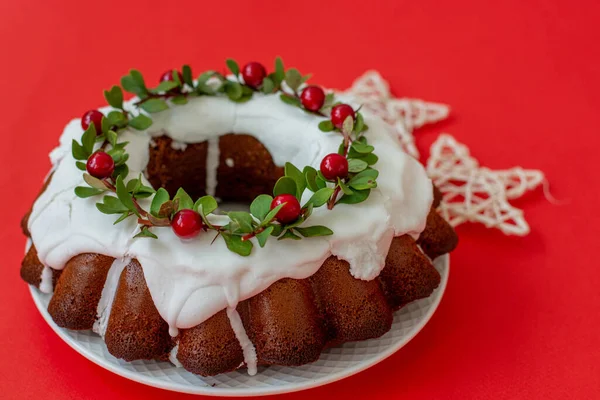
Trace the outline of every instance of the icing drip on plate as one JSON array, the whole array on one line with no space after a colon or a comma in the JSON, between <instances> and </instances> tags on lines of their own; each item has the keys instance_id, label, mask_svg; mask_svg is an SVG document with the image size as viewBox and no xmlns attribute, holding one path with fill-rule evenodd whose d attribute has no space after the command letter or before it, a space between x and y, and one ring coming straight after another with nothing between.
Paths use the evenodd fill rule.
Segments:
<instances>
[{"instance_id":1,"label":"icing drip on plate","mask_svg":"<svg viewBox=\"0 0 600 400\"><path fill-rule=\"evenodd\" d=\"M423 230L432 200L432 186L421 164L403 152L396 136L385 122L367 112L363 115L370 129L366 133L378 156L378 186L365 202L353 205L339 204L332 210L322 207L315 209L308 225L325 225L334 231L334 235L293 241L268 241L264 249L256 244L251 256L242 257L228 250L224 241L213 242L214 234L202 234L192 241L182 241L168 228L153 228L160 239L132 239L139 229L133 218L113 226L115 217L97 212L95 198L82 199L74 196L73 188L83 184L81 171L77 169L70 150L72 138L79 139L82 133L79 119L68 124L60 140L61 145L52 154L54 175L47 189L35 203L29 222L29 228L41 262L55 269L62 269L69 259L81 253L99 253L119 259L136 258L142 266L149 291L160 315L168 324L173 337L181 329L193 328L224 308L235 308L236 304L261 292L281 278L304 279L315 273L325 260L332 255L349 262L352 276L367 280L375 278L384 266L390 242L394 236L410 234L416 237ZM323 133L318 128L321 117L305 113L284 103L275 95L256 94L250 102L236 103L220 97L203 97L191 99L188 103L153 115L154 123L147 132L127 131L122 133L124 141L128 141L130 177L136 177L146 169L152 137L166 134L178 143L198 143L208 140L207 191L213 194L216 187L216 169L219 164L218 136L228 133L249 134L255 136L269 151L278 166L288 161L301 168L308 165L318 168L321 159L326 155L337 151L341 137L336 132ZM147 207L151 199L141 200L143 206ZM303 196L305 200L312 194L308 191Z\"/></svg>"}]
</instances>

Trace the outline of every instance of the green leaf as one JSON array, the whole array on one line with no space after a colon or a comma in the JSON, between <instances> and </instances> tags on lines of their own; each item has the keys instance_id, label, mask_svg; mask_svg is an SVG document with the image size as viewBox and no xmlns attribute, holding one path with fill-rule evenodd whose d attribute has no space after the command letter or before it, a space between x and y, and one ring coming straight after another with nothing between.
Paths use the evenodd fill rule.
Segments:
<instances>
[{"instance_id":1,"label":"green leaf","mask_svg":"<svg viewBox=\"0 0 600 400\"><path fill-rule=\"evenodd\" d=\"M130 216L131 215L128 210L127 212L125 212L112 224L115 225L121 222Z\"/></svg>"},{"instance_id":2,"label":"green leaf","mask_svg":"<svg viewBox=\"0 0 600 400\"><path fill-rule=\"evenodd\" d=\"M320 207L325 204L326 204L334 192L334 189L326 187L321 189L320 189L312 195L312 196L307 203L307 204L311 204L315 207Z\"/></svg>"},{"instance_id":3,"label":"green leaf","mask_svg":"<svg viewBox=\"0 0 600 400\"><path fill-rule=\"evenodd\" d=\"M227 81L225 84L225 91L228 97L232 100L237 100L241 98L243 94L242 90L242 86L241 84L237 82Z\"/></svg>"},{"instance_id":4,"label":"green leaf","mask_svg":"<svg viewBox=\"0 0 600 400\"><path fill-rule=\"evenodd\" d=\"M118 136L116 132L112 130L109 130L106 135L106 138L109 143L114 147L116 145Z\"/></svg>"},{"instance_id":5,"label":"green leaf","mask_svg":"<svg viewBox=\"0 0 600 400\"><path fill-rule=\"evenodd\" d=\"M354 157L357 157L354 159L359 159L365 161L369 165L373 165L377 163L378 161L378 156L377 156L373 153L365 154L355 153L354 151Z\"/></svg>"},{"instance_id":6,"label":"green leaf","mask_svg":"<svg viewBox=\"0 0 600 400\"><path fill-rule=\"evenodd\" d=\"M140 179L136 178L127 182L126 187L129 192L135 194L140 187L141 187L141 183Z\"/></svg>"},{"instance_id":7,"label":"green leaf","mask_svg":"<svg viewBox=\"0 0 600 400\"><path fill-rule=\"evenodd\" d=\"M152 91L157 92L167 92L180 86L179 85L176 81L169 80L167 81L163 81Z\"/></svg>"},{"instance_id":8,"label":"green leaf","mask_svg":"<svg viewBox=\"0 0 600 400\"><path fill-rule=\"evenodd\" d=\"M271 78L267 77L265 77L263 81L261 89L263 93L268 94L272 93L273 92L275 88L275 84Z\"/></svg>"},{"instance_id":9,"label":"green leaf","mask_svg":"<svg viewBox=\"0 0 600 400\"><path fill-rule=\"evenodd\" d=\"M110 106L119 109L123 109L123 92L120 86L114 85L108 90L104 90L104 96Z\"/></svg>"},{"instance_id":10,"label":"green leaf","mask_svg":"<svg viewBox=\"0 0 600 400\"><path fill-rule=\"evenodd\" d=\"M103 203L98 203L97 206L99 210L102 205L105 210L111 212L100 211L107 213L113 214L122 213L128 212L128 210L117 197L111 196L104 196Z\"/></svg>"},{"instance_id":11,"label":"green leaf","mask_svg":"<svg viewBox=\"0 0 600 400\"><path fill-rule=\"evenodd\" d=\"M83 177L84 181L91 187L105 191L108 189L105 184L101 180L90 175L84 172Z\"/></svg>"},{"instance_id":12,"label":"green leaf","mask_svg":"<svg viewBox=\"0 0 600 400\"><path fill-rule=\"evenodd\" d=\"M343 193L347 195L351 195L353 192L339 177L338 179L338 184L340 187Z\"/></svg>"},{"instance_id":13,"label":"green leaf","mask_svg":"<svg viewBox=\"0 0 600 400\"><path fill-rule=\"evenodd\" d=\"M140 107L144 110L149 113L154 113L158 112L163 111L169 108L168 105L165 100L158 98L152 98L140 104Z\"/></svg>"},{"instance_id":14,"label":"green leaf","mask_svg":"<svg viewBox=\"0 0 600 400\"><path fill-rule=\"evenodd\" d=\"M362 190L369 189L377 187L377 183L375 179L371 177L361 177L361 178L354 180L352 180L349 184L350 187L357 190Z\"/></svg>"},{"instance_id":15,"label":"green leaf","mask_svg":"<svg viewBox=\"0 0 600 400\"><path fill-rule=\"evenodd\" d=\"M348 171L351 173L356 173L360 172L364 170L368 167L368 163L362 160L358 159L351 159L349 160L348 161Z\"/></svg>"},{"instance_id":16,"label":"green leaf","mask_svg":"<svg viewBox=\"0 0 600 400\"><path fill-rule=\"evenodd\" d=\"M141 230L138 234L133 237L136 238L145 237L149 238L158 239L158 238L155 234L150 231L148 226L142 226Z\"/></svg>"},{"instance_id":17,"label":"green leaf","mask_svg":"<svg viewBox=\"0 0 600 400\"><path fill-rule=\"evenodd\" d=\"M227 214L230 219L239 227L239 231L243 233L249 233L253 232L254 228L254 221L250 213L241 211L234 211Z\"/></svg>"},{"instance_id":18,"label":"green leaf","mask_svg":"<svg viewBox=\"0 0 600 400\"><path fill-rule=\"evenodd\" d=\"M176 194L173 199L174 200L179 200L179 205L177 211L184 209L193 209L194 205L194 203L192 199L183 188L179 188Z\"/></svg>"},{"instance_id":19,"label":"green leaf","mask_svg":"<svg viewBox=\"0 0 600 400\"><path fill-rule=\"evenodd\" d=\"M285 81L286 83L290 88L295 93L301 84L302 82L302 76L298 70L294 68L291 68L286 71L285 76Z\"/></svg>"},{"instance_id":20,"label":"green leaf","mask_svg":"<svg viewBox=\"0 0 600 400\"><path fill-rule=\"evenodd\" d=\"M273 226L273 232L271 232L271 236L277 237L280 236L283 231L283 226L279 224L271 225L272 228Z\"/></svg>"},{"instance_id":21,"label":"green leaf","mask_svg":"<svg viewBox=\"0 0 600 400\"><path fill-rule=\"evenodd\" d=\"M303 76L302 75L301 83L304 83L308 81L312 76L312 74L308 74Z\"/></svg>"},{"instance_id":22,"label":"green leaf","mask_svg":"<svg viewBox=\"0 0 600 400\"><path fill-rule=\"evenodd\" d=\"M296 196L297 191L297 187L294 179L289 177L286 176L279 178L274 187L273 191L274 197L282 194L290 194Z\"/></svg>"},{"instance_id":23,"label":"green leaf","mask_svg":"<svg viewBox=\"0 0 600 400\"><path fill-rule=\"evenodd\" d=\"M200 84L204 84L211 78L215 75L215 72L213 71L207 71L203 73L197 78L197 83Z\"/></svg>"},{"instance_id":24,"label":"green leaf","mask_svg":"<svg viewBox=\"0 0 600 400\"><path fill-rule=\"evenodd\" d=\"M303 236L307 237L328 236L333 234L332 230L324 226L317 225L315 226L305 227L299 228L295 228L296 231Z\"/></svg>"},{"instance_id":25,"label":"green leaf","mask_svg":"<svg viewBox=\"0 0 600 400\"><path fill-rule=\"evenodd\" d=\"M278 86L285 78L285 70L283 62L281 58L276 56L275 61L275 68L274 77L276 78Z\"/></svg>"},{"instance_id":26,"label":"green leaf","mask_svg":"<svg viewBox=\"0 0 600 400\"><path fill-rule=\"evenodd\" d=\"M117 177L121 176L123 180L124 179L128 176L129 172L128 166L125 164L115 167L115 170L113 174L113 177Z\"/></svg>"},{"instance_id":27,"label":"green leaf","mask_svg":"<svg viewBox=\"0 0 600 400\"><path fill-rule=\"evenodd\" d=\"M161 207L163 203L170 200L170 197L168 192L163 188L159 188L156 192L151 204L150 209L151 214L157 217L159 217L160 206Z\"/></svg>"},{"instance_id":28,"label":"green leaf","mask_svg":"<svg viewBox=\"0 0 600 400\"><path fill-rule=\"evenodd\" d=\"M274 228L273 226L269 226L263 231L257 234L256 237L258 241L261 248L264 247L268 239L272 232L273 232Z\"/></svg>"},{"instance_id":29,"label":"green leaf","mask_svg":"<svg viewBox=\"0 0 600 400\"><path fill-rule=\"evenodd\" d=\"M310 166L306 166L304 169L304 176L306 184L306 186L313 192L317 192L320 188L316 182L317 172L314 168Z\"/></svg>"},{"instance_id":30,"label":"green leaf","mask_svg":"<svg viewBox=\"0 0 600 400\"><path fill-rule=\"evenodd\" d=\"M218 204L214 197L206 195L200 198L195 203L193 208L202 214L207 215L213 212L218 208Z\"/></svg>"},{"instance_id":31,"label":"green leaf","mask_svg":"<svg viewBox=\"0 0 600 400\"><path fill-rule=\"evenodd\" d=\"M116 193L120 201L132 212L137 216L140 217L140 215L135 205L132 197L123 182L123 178L119 175L116 180Z\"/></svg>"},{"instance_id":32,"label":"green leaf","mask_svg":"<svg viewBox=\"0 0 600 400\"><path fill-rule=\"evenodd\" d=\"M72 141L72 154L75 160L87 160L91 154L86 151L74 138Z\"/></svg>"},{"instance_id":33,"label":"green leaf","mask_svg":"<svg viewBox=\"0 0 600 400\"><path fill-rule=\"evenodd\" d=\"M84 171L86 171L87 167L86 169L86 163L84 163L80 161L76 161L76 167L81 170Z\"/></svg>"},{"instance_id":34,"label":"green leaf","mask_svg":"<svg viewBox=\"0 0 600 400\"><path fill-rule=\"evenodd\" d=\"M286 94L282 94L281 93L280 98L284 103L292 105L297 107L301 107L301 103L300 99L297 98Z\"/></svg>"},{"instance_id":35,"label":"green leaf","mask_svg":"<svg viewBox=\"0 0 600 400\"><path fill-rule=\"evenodd\" d=\"M284 167L285 176L289 177L293 179L296 185L296 197L300 200L304 191L306 187L306 181L302 172L296 167L292 164L287 161Z\"/></svg>"},{"instance_id":36,"label":"green leaf","mask_svg":"<svg viewBox=\"0 0 600 400\"><path fill-rule=\"evenodd\" d=\"M354 141L351 146L352 150L356 151L357 153L366 154L371 153L374 151L374 147L370 145L361 143L357 141Z\"/></svg>"},{"instance_id":37,"label":"green leaf","mask_svg":"<svg viewBox=\"0 0 600 400\"><path fill-rule=\"evenodd\" d=\"M304 216L301 216L292 222L284 225L284 229L289 229L294 228L302 224L305 220Z\"/></svg>"},{"instance_id":38,"label":"green leaf","mask_svg":"<svg viewBox=\"0 0 600 400\"><path fill-rule=\"evenodd\" d=\"M149 128L152 124L152 119L145 115L141 114L139 114L139 115L133 118L129 121L129 125L133 128L137 130L145 130Z\"/></svg>"},{"instance_id":39,"label":"green leaf","mask_svg":"<svg viewBox=\"0 0 600 400\"><path fill-rule=\"evenodd\" d=\"M96 140L96 130L94 124L90 124L88 128L81 137L83 149L89 154L91 155L93 153Z\"/></svg>"},{"instance_id":40,"label":"green leaf","mask_svg":"<svg viewBox=\"0 0 600 400\"><path fill-rule=\"evenodd\" d=\"M183 83L187 84L190 87L194 87L191 67L188 65L183 65L182 70Z\"/></svg>"},{"instance_id":41,"label":"green leaf","mask_svg":"<svg viewBox=\"0 0 600 400\"><path fill-rule=\"evenodd\" d=\"M103 193L106 190L96 189L98 188L86 187L79 186L75 188L75 193L78 197L82 198L86 198L98 195Z\"/></svg>"},{"instance_id":42,"label":"green leaf","mask_svg":"<svg viewBox=\"0 0 600 400\"><path fill-rule=\"evenodd\" d=\"M360 113L356 113L356 119L354 127L354 131L357 133L360 133L365 130L364 118L362 114Z\"/></svg>"},{"instance_id":43,"label":"green leaf","mask_svg":"<svg viewBox=\"0 0 600 400\"><path fill-rule=\"evenodd\" d=\"M324 179L321 175L319 170L319 172L317 172L317 176L315 180L315 183L319 190L327 187L326 181Z\"/></svg>"},{"instance_id":44,"label":"green leaf","mask_svg":"<svg viewBox=\"0 0 600 400\"><path fill-rule=\"evenodd\" d=\"M96 206L99 211L105 214L125 214L129 215L129 210L121 203L119 199L113 196L104 196L102 203L97 203Z\"/></svg>"},{"instance_id":45,"label":"green leaf","mask_svg":"<svg viewBox=\"0 0 600 400\"><path fill-rule=\"evenodd\" d=\"M293 230L286 230L284 234L277 239L280 240L291 239L296 240L301 240L301 237L298 236L291 231Z\"/></svg>"},{"instance_id":46,"label":"green leaf","mask_svg":"<svg viewBox=\"0 0 600 400\"><path fill-rule=\"evenodd\" d=\"M322 109L331 107L331 106L333 103L335 95L332 91L331 93L326 94L324 104L322 108Z\"/></svg>"},{"instance_id":47,"label":"green leaf","mask_svg":"<svg viewBox=\"0 0 600 400\"><path fill-rule=\"evenodd\" d=\"M263 221L260 226L265 226L272 222L275 218L277 214L286 203L284 203L277 206L268 212Z\"/></svg>"},{"instance_id":48,"label":"green leaf","mask_svg":"<svg viewBox=\"0 0 600 400\"><path fill-rule=\"evenodd\" d=\"M188 102L187 98L183 95L179 95L174 97L170 100L173 104L180 105L184 105L188 103Z\"/></svg>"},{"instance_id":49,"label":"green leaf","mask_svg":"<svg viewBox=\"0 0 600 400\"><path fill-rule=\"evenodd\" d=\"M238 79L240 72L240 70L238 64L235 60L231 59L227 59L226 62L226 64L228 68L236 78L237 79Z\"/></svg>"},{"instance_id":50,"label":"green leaf","mask_svg":"<svg viewBox=\"0 0 600 400\"><path fill-rule=\"evenodd\" d=\"M261 221L263 221L265 217L268 213L270 211L270 207L273 200L271 196L265 194L261 194L254 199L250 206L250 210L251 214Z\"/></svg>"},{"instance_id":51,"label":"green leaf","mask_svg":"<svg viewBox=\"0 0 600 400\"><path fill-rule=\"evenodd\" d=\"M354 119L352 115L349 115L344 121L342 127L342 132L346 134L346 135L350 135L352 133L354 126Z\"/></svg>"},{"instance_id":52,"label":"green leaf","mask_svg":"<svg viewBox=\"0 0 600 400\"><path fill-rule=\"evenodd\" d=\"M252 242L248 240L246 241L242 241L241 237L236 235L232 235L227 233L221 233L221 235L225 241L227 246L229 250L238 254L242 256L250 256L253 246Z\"/></svg>"},{"instance_id":53,"label":"green leaf","mask_svg":"<svg viewBox=\"0 0 600 400\"><path fill-rule=\"evenodd\" d=\"M129 92L137 95L138 97L143 98L147 97L148 91L146 87L142 76L140 72L132 69L129 74L121 78L121 85L123 89Z\"/></svg>"},{"instance_id":54,"label":"green leaf","mask_svg":"<svg viewBox=\"0 0 600 400\"><path fill-rule=\"evenodd\" d=\"M333 124L330 120L324 120L319 123L318 126L319 129L324 132L329 132L334 130L335 128Z\"/></svg>"},{"instance_id":55,"label":"green leaf","mask_svg":"<svg viewBox=\"0 0 600 400\"><path fill-rule=\"evenodd\" d=\"M345 195L340 198L337 202L337 203L348 204L355 204L360 203L366 200L368 197L370 193L370 189L365 189L367 190L362 190L356 191L351 195Z\"/></svg>"},{"instance_id":56,"label":"green leaf","mask_svg":"<svg viewBox=\"0 0 600 400\"><path fill-rule=\"evenodd\" d=\"M376 169L369 168L362 171L353 177L352 178L349 183L353 183L357 181L355 180L361 179L366 177L371 178L375 180L378 177L379 173Z\"/></svg>"}]
</instances>

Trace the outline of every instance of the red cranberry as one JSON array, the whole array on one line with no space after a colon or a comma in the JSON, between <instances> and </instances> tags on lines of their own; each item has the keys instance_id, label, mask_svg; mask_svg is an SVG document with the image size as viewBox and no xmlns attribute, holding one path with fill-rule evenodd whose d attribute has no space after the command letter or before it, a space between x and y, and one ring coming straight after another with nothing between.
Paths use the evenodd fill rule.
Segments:
<instances>
[{"instance_id":1,"label":"red cranberry","mask_svg":"<svg viewBox=\"0 0 600 400\"><path fill-rule=\"evenodd\" d=\"M315 112L319 110L323 106L325 99L325 94L322 88L315 86L307 86L302 92L300 96L302 104L307 110Z\"/></svg>"},{"instance_id":2,"label":"red cranberry","mask_svg":"<svg viewBox=\"0 0 600 400\"><path fill-rule=\"evenodd\" d=\"M90 175L99 179L103 179L109 177L113 174L115 168L115 164L113 158L107 153L102 151L98 151L90 156L87 161L86 167L87 171Z\"/></svg>"},{"instance_id":3,"label":"red cranberry","mask_svg":"<svg viewBox=\"0 0 600 400\"><path fill-rule=\"evenodd\" d=\"M160 82L167 81L172 81L174 80L173 75L173 70L168 70L162 74L160 78ZM179 72L177 72L179 79L182 85L183 83L183 77L181 73Z\"/></svg>"},{"instance_id":4,"label":"red cranberry","mask_svg":"<svg viewBox=\"0 0 600 400\"><path fill-rule=\"evenodd\" d=\"M283 194L275 197L271 204L271 209L273 209L281 204L285 204L279 211L276 216L276 218L280 223L286 224L297 220L301 212L301 208L299 203L296 197L290 194Z\"/></svg>"},{"instance_id":5,"label":"red cranberry","mask_svg":"<svg viewBox=\"0 0 600 400\"><path fill-rule=\"evenodd\" d=\"M344 104L340 104L333 107L331 111L331 121L336 128L342 129L344 121L350 116L355 120L355 115L354 111L350 105Z\"/></svg>"},{"instance_id":6,"label":"red cranberry","mask_svg":"<svg viewBox=\"0 0 600 400\"><path fill-rule=\"evenodd\" d=\"M339 177L340 178L345 178L348 174L348 160L343 156L336 153L332 153L324 157L320 165L320 170L324 177L329 180L335 180Z\"/></svg>"},{"instance_id":7,"label":"red cranberry","mask_svg":"<svg viewBox=\"0 0 600 400\"><path fill-rule=\"evenodd\" d=\"M266 71L263 65L257 62L250 62L244 66L241 71L245 84L255 89L261 86L263 81L266 76Z\"/></svg>"},{"instance_id":8,"label":"red cranberry","mask_svg":"<svg viewBox=\"0 0 600 400\"><path fill-rule=\"evenodd\" d=\"M184 209L177 212L174 216L171 222L172 229L177 236L183 239L190 239L195 237L199 234L202 229L203 223L199 213L190 209Z\"/></svg>"},{"instance_id":9,"label":"red cranberry","mask_svg":"<svg viewBox=\"0 0 600 400\"><path fill-rule=\"evenodd\" d=\"M102 132L102 120L103 114L97 110L88 110L82 117L81 121L81 125L84 131L87 130L90 124L94 124L97 135L100 135Z\"/></svg>"}]
</instances>

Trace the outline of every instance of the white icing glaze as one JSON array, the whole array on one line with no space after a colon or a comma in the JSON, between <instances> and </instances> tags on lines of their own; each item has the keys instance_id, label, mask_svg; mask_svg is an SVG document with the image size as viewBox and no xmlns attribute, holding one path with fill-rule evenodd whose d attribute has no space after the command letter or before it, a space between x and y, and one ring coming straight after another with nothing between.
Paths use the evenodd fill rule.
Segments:
<instances>
[{"instance_id":1,"label":"white icing glaze","mask_svg":"<svg viewBox=\"0 0 600 400\"><path fill-rule=\"evenodd\" d=\"M225 161L225 163L228 167L233 168L235 165L235 163L233 159L231 158L226 158Z\"/></svg>"},{"instance_id":2,"label":"white icing glaze","mask_svg":"<svg viewBox=\"0 0 600 400\"><path fill-rule=\"evenodd\" d=\"M183 366L177 357L178 352L178 348L179 344L177 343L171 350L168 357L170 362L175 366L178 367L183 367Z\"/></svg>"},{"instance_id":3,"label":"white icing glaze","mask_svg":"<svg viewBox=\"0 0 600 400\"><path fill-rule=\"evenodd\" d=\"M379 158L377 168L380 172L378 184L367 201L354 205L337 205L332 211L324 207L316 209L306 225L326 225L335 232L333 236L292 241L270 240L262 250L257 243L250 257L242 257L227 250L224 241L218 240L211 245L214 235L208 232L191 241L182 241L168 228L153 228L160 240L132 239L138 228L133 218L113 226L115 217L99 213L95 206L97 198L79 199L73 193L74 187L83 184L81 171L77 169L70 151L72 138L79 140L82 133L79 120L70 121L62 135L59 148L53 151L54 175L47 189L35 203L29 222L29 228L41 262L60 270L72 256L87 252L100 253L120 259L124 257L137 258L142 265L148 288L160 314L168 323L172 334L177 334L177 328L189 328L195 326L226 307L236 308L237 302L256 295L278 280L285 277L303 279L315 273L326 258L333 254L349 262L352 274L359 279L374 279L383 267L392 237L407 234L417 237L424 227L432 199L432 186L422 166L410 156L405 155L389 126L378 118L365 112L365 120L370 128L367 135ZM275 95L256 95L250 102L238 104L220 97L203 97L190 100L187 105L177 106L153 116L154 123L148 132L125 131L122 139L128 141L129 165L132 177L144 171L149 159L148 147L152 137L166 134L178 142L195 143L207 140L217 142L216 137L226 133L245 133L253 135L265 145L279 166L289 161L301 168L308 164L318 169L321 158L330 153L336 152L341 139L338 133L322 133L317 126L320 118L285 104ZM305 200L311 195L308 191L304 195Z\"/></svg>"},{"instance_id":4,"label":"white icing glaze","mask_svg":"<svg viewBox=\"0 0 600 400\"><path fill-rule=\"evenodd\" d=\"M53 284L52 280L53 276L53 273L51 268L45 265L41 273L41 279L39 287L40 291L43 293L49 294L53 292Z\"/></svg>"},{"instance_id":5,"label":"white icing glaze","mask_svg":"<svg viewBox=\"0 0 600 400\"><path fill-rule=\"evenodd\" d=\"M113 262L109 270L101 295L97 308L97 316L92 329L97 334L104 338L111 312L114 299L118 286L120 276L125 267L130 263L131 259L129 258L116 258Z\"/></svg>"},{"instance_id":6,"label":"white icing glaze","mask_svg":"<svg viewBox=\"0 0 600 400\"><path fill-rule=\"evenodd\" d=\"M244 327L239 314L236 309L229 307L227 309L227 314L233 331L240 344L243 352L244 360L248 370L248 374L252 376L256 375L257 371L257 359L256 350L249 338Z\"/></svg>"},{"instance_id":7,"label":"white icing glaze","mask_svg":"<svg viewBox=\"0 0 600 400\"><path fill-rule=\"evenodd\" d=\"M173 140L171 143L171 148L178 151L185 151L188 145L184 142L181 142ZM151 145L153 144L151 143L150 143Z\"/></svg>"},{"instance_id":8,"label":"white icing glaze","mask_svg":"<svg viewBox=\"0 0 600 400\"><path fill-rule=\"evenodd\" d=\"M217 171L219 166L220 158L219 137L215 136L208 139L207 151L206 168L206 192L208 195L215 196L216 188L218 183L217 178Z\"/></svg>"}]
</instances>

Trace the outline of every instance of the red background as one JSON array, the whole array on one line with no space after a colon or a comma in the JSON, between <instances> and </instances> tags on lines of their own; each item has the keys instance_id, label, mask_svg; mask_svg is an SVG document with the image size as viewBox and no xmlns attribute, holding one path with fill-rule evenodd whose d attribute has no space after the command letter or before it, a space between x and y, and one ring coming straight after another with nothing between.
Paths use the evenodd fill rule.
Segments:
<instances>
[{"instance_id":1,"label":"red background","mask_svg":"<svg viewBox=\"0 0 600 400\"><path fill-rule=\"evenodd\" d=\"M328 386L286 396L290 400L307 396L375 399L394 398L600 398L600 348L597 337L600 326L600 276L595 255L600 223L596 203L600 197L598 170L600 90L599 3L595 1L520 1L488 2L456 0L445 5L436 0L359 2L342 1L262 2L255 1L159 2L152 6L127 1L63 2L20 0L0 4L0 105L2 120L0 158L1 211L0 241L3 245L3 278L0 282L0 398L183 399L192 397L146 387L107 372L73 351L54 334L38 313L18 272L25 240L18 229L19 219L30 205L50 165L47 158L67 120L103 103L102 90L115 83L131 66L141 69L149 79L188 62L198 71L222 67L227 56L243 61L258 60L270 65L275 55L281 55L288 65L314 74L314 82L343 89L368 68L378 69L390 81L395 94L451 104L452 119L417 132L420 150L426 151L439 132L448 131L470 146L473 155L490 168L520 166L545 170L552 187L552 193L567 204L552 206L538 190L515 203L524 208L533 232L526 238L509 237L479 226L460 226L461 245L452 257L452 271L447 293L433 319L411 343L390 358L367 371Z\"/></svg>"}]
</instances>

